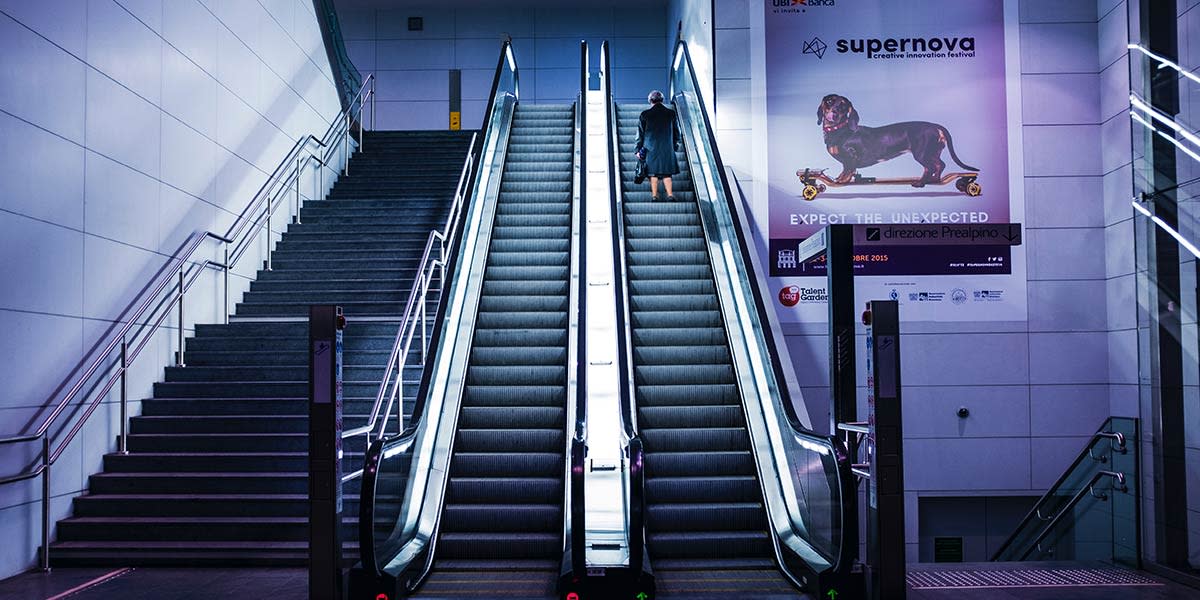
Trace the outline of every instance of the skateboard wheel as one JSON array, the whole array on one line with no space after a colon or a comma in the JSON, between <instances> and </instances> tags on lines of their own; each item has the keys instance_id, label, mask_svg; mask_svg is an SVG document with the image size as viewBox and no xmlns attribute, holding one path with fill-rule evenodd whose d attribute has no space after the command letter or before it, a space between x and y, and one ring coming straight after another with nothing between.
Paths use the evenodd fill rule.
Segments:
<instances>
[{"instance_id":1,"label":"skateboard wheel","mask_svg":"<svg viewBox=\"0 0 1200 600\"><path fill-rule=\"evenodd\" d=\"M955 182L955 186L957 190L963 193L968 193L967 187L972 181L967 178L958 178Z\"/></svg>"},{"instance_id":2,"label":"skateboard wheel","mask_svg":"<svg viewBox=\"0 0 1200 600\"><path fill-rule=\"evenodd\" d=\"M967 184L965 192L968 196L976 197L981 195L982 191L981 185L974 181Z\"/></svg>"},{"instance_id":3,"label":"skateboard wheel","mask_svg":"<svg viewBox=\"0 0 1200 600\"><path fill-rule=\"evenodd\" d=\"M806 184L802 191L802 196L805 200L810 201L814 200L821 191L816 185L810 184Z\"/></svg>"}]
</instances>

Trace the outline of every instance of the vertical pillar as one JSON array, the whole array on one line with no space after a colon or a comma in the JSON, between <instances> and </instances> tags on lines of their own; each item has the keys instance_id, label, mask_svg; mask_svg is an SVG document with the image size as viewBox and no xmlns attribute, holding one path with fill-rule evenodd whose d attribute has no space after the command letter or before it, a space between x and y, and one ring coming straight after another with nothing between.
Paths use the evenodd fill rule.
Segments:
<instances>
[{"instance_id":1,"label":"vertical pillar","mask_svg":"<svg viewBox=\"0 0 1200 600\"><path fill-rule=\"evenodd\" d=\"M838 423L857 422L855 326L856 322L853 253L853 230L851 225L831 225L826 228L827 233L826 250L827 286L830 334L830 382L832 402L830 416L829 432L836 435Z\"/></svg>"},{"instance_id":2,"label":"vertical pillar","mask_svg":"<svg viewBox=\"0 0 1200 600\"><path fill-rule=\"evenodd\" d=\"M341 488L342 374L342 340L345 321L341 307L328 305L315 305L310 307L309 332L309 525L309 598L316 600L340 600L342 596L342 542L340 533L342 505Z\"/></svg>"},{"instance_id":3,"label":"vertical pillar","mask_svg":"<svg viewBox=\"0 0 1200 600\"><path fill-rule=\"evenodd\" d=\"M869 597L873 599L904 600L906 593L905 525L903 468L903 448L898 306L897 301L873 301L868 303L862 321L867 325L868 409L868 461L870 465L867 499L867 556Z\"/></svg>"}]
</instances>

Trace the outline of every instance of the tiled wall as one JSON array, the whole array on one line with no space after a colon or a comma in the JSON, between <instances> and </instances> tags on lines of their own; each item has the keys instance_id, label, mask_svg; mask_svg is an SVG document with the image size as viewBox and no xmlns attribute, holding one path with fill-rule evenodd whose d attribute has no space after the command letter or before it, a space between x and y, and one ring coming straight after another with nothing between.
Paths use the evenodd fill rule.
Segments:
<instances>
[{"instance_id":1,"label":"tiled wall","mask_svg":"<svg viewBox=\"0 0 1200 600\"><path fill-rule=\"evenodd\" d=\"M1054 482L1112 410L1136 409L1136 389L1125 385L1136 381L1136 333L1129 339L1127 315L1132 315L1132 279L1119 277L1132 271L1132 230L1119 224L1130 211L1106 210L1128 196L1128 173L1123 178L1119 166L1128 163L1128 117L1122 113L1128 88L1114 77L1123 72L1124 18L1090 0L1054 2L1019 1L1020 65L1021 105L1025 183L1029 321L1025 322L956 324L904 323L905 440L909 560L918 559L918 496L967 496L1038 495ZM761 64L763 49L752 41L762 34L762 5L748 0L717 0L715 7L715 124L723 157L734 168L745 190L752 194L756 165L764 163L753 140L766 122L755 110L755 64ZM821 429L828 420L827 342L824 324L785 324L785 332L812 420ZM1111 358L1108 344L1131 341L1132 365ZM765 202L751 199L759 231L765 234ZM967 420L955 415L959 405L971 409Z\"/></svg>"},{"instance_id":2,"label":"tiled wall","mask_svg":"<svg viewBox=\"0 0 1200 600\"><path fill-rule=\"evenodd\" d=\"M148 0L0 0L0 267L0 382L0 436L24 432L37 423L37 409L152 275L193 231L208 229L222 234L301 134L320 134L340 109L311 1ZM65 516L72 497L86 487L88 475L100 469L100 454L113 447L119 426L111 401L95 415L54 467L52 518ZM40 538L40 488L36 480L0 488L0 578L31 566ZM149 345L131 373L131 399L144 398L176 348L169 330ZM188 303L188 323L218 321L220 301L215 275L199 282ZM24 470L36 449L0 447L0 476ZM259 259L256 248L239 265L242 275L252 274ZM233 285L245 287L244 276Z\"/></svg>"},{"instance_id":3,"label":"tiled wall","mask_svg":"<svg viewBox=\"0 0 1200 600\"><path fill-rule=\"evenodd\" d=\"M583 5L566 8L497 7L384 9L338 8L349 56L363 74L374 72L378 78L376 127L383 129L446 129L449 125L449 70L462 70L462 129L480 128L497 61L502 36L511 36L519 73L521 101L535 103L573 103L579 86L580 39L590 42L592 69L598 68L600 43L608 39L612 53L613 85L618 101L644 102L649 90L666 86L667 46L665 11L661 8L591 8ZM422 17L424 31L408 31L408 17Z\"/></svg>"}]
</instances>

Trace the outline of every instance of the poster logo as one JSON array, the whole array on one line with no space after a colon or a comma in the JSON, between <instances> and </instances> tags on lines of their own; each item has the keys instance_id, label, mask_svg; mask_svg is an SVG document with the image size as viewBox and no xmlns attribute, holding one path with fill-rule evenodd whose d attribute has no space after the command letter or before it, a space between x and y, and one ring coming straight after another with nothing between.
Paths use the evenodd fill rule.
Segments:
<instances>
[{"instance_id":1,"label":"poster logo","mask_svg":"<svg viewBox=\"0 0 1200 600\"><path fill-rule=\"evenodd\" d=\"M806 12L806 8L817 7L831 7L836 5L836 0L771 0L772 11L776 14L798 14Z\"/></svg>"},{"instance_id":2,"label":"poster logo","mask_svg":"<svg viewBox=\"0 0 1200 600\"><path fill-rule=\"evenodd\" d=\"M952 302L956 305L960 305L964 304L967 300L967 296L966 291L961 288L955 288L951 293L951 298Z\"/></svg>"},{"instance_id":3,"label":"poster logo","mask_svg":"<svg viewBox=\"0 0 1200 600\"><path fill-rule=\"evenodd\" d=\"M930 38L916 37L914 38L883 38L839 39L835 43L838 54L865 54L868 59L940 58L972 58L976 56L976 37L934 37Z\"/></svg>"},{"instance_id":4,"label":"poster logo","mask_svg":"<svg viewBox=\"0 0 1200 600\"><path fill-rule=\"evenodd\" d=\"M792 285L784 287L779 293L779 299L782 304L787 307L792 307L799 303L800 299L800 287Z\"/></svg>"},{"instance_id":5,"label":"poster logo","mask_svg":"<svg viewBox=\"0 0 1200 600\"><path fill-rule=\"evenodd\" d=\"M781 270L784 269L793 269L797 267L796 254L796 250L782 249L778 251L776 267Z\"/></svg>"},{"instance_id":6,"label":"poster logo","mask_svg":"<svg viewBox=\"0 0 1200 600\"><path fill-rule=\"evenodd\" d=\"M827 44L818 37L814 37L811 41L804 42L802 53L805 54L815 54L821 60L827 49Z\"/></svg>"}]
</instances>

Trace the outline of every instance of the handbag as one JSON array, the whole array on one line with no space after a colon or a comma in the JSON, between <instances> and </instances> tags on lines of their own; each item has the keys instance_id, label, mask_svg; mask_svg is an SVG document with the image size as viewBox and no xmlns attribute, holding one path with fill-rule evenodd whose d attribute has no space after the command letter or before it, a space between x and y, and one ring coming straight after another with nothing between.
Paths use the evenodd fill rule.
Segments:
<instances>
[{"instance_id":1,"label":"handbag","mask_svg":"<svg viewBox=\"0 0 1200 600\"><path fill-rule=\"evenodd\" d=\"M635 169L634 178L634 184L642 184L648 176L648 168L644 158L638 158L637 164Z\"/></svg>"}]
</instances>

